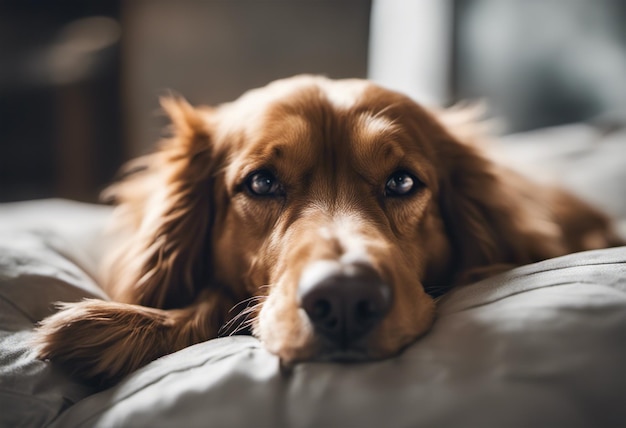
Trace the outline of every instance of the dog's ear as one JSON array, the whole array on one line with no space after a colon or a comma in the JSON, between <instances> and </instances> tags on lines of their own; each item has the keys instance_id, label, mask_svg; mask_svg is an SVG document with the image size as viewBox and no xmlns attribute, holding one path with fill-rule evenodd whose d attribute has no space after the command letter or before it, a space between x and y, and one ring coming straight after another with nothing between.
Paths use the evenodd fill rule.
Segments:
<instances>
[{"instance_id":1,"label":"dog's ear","mask_svg":"<svg viewBox=\"0 0 626 428\"><path fill-rule=\"evenodd\" d=\"M212 195L215 165L207 110L196 110L183 99L170 97L160 100L172 123L172 136L163 141L156 153L144 157L129 164L130 172L126 177L106 191L106 195L117 203L113 222L121 241L112 251L104 272L106 289L115 300L160 308L176 307L189 303L193 298L198 287L205 285L209 266L210 235L213 207Z\"/></svg>"},{"instance_id":2,"label":"dog's ear","mask_svg":"<svg viewBox=\"0 0 626 428\"><path fill-rule=\"evenodd\" d=\"M481 154L479 145L461 142L447 132L443 132L437 147L440 163L440 204L449 237L455 250L454 259L454 270L457 282L465 282L491 270L513 265L519 265L559 255L565 253L561 229L556 223L548 205L546 190L510 170L502 168Z\"/></svg>"}]
</instances>

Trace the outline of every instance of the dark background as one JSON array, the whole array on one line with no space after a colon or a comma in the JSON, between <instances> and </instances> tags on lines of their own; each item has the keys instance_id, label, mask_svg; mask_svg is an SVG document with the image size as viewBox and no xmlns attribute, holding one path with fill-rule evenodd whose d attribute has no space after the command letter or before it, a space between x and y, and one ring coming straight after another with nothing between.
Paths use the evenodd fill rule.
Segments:
<instances>
[{"instance_id":1,"label":"dark background","mask_svg":"<svg viewBox=\"0 0 626 428\"><path fill-rule=\"evenodd\" d=\"M62 197L93 202L123 161L146 152L160 136L164 118L159 114L158 97L173 89L196 104L216 104L233 99L249 88L260 86L274 79L300 73L320 73L334 78L367 76L372 0L105 0L26 0L0 1L0 202L49 197ZM626 3L616 0L442 0L449 2L451 9L449 104L462 99L488 99L492 114L506 120L508 133L587 120L622 120L626 115Z\"/></svg>"}]
</instances>

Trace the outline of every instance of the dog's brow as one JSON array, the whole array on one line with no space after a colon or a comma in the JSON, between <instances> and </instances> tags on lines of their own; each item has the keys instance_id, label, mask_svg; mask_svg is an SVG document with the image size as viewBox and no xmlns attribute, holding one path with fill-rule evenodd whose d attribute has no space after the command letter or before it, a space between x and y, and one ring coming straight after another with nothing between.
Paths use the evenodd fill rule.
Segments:
<instances>
[{"instance_id":1,"label":"dog's brow","mask_svg":"<svg viewBox=\"0 0 626 428\"><path fill-rule=\"evenodd\" d=\"M380 114L364 113L357 118L353 132L355 140L362 149L357 151L357 156L361 155L361 161L369 164L373 161L380 165L381 161L385 163L393 163L404 157L405 153L401 146L395 142L399 134L399 128L394 121Z\"/></svg>"},{"instance_id":2,"label":"dog's brow","mask_svg":"<svg viewBox=\"0 0 626 428\"><path fill-rule=\"evenodd\" d=\"M341 87L334 87L333 90L328 91L324 92L328 100L334 107L340 109L345 110L349 109L354 106L357 102L362 93L362 88L359 86L348 86Z\"/></svg>"},{"instance_id":3,"label":"dog's brow","mask_svg":"<svg viewBox=\"0 0 626 428\"><path fill-rule=\"evenodd\" d=\"M245 156L249 160L254 159L261 163L266 162L270 163L289 155L297 145L296 142L306 141L310 137L311 131L311 127L308 121L300 115L290 114L288 115L282 115L274 121L277 125L266 128L262 136Z\"/></svg>"},{"instance_id":4,"label":"dog's brow","mask_svg":"<svg viewBox=\"0 0 626 428\"><path fill-rule=\"evenodd\" d=\"M361 138L370 141L383 138L392 138L398 131L398 127L394 121L380 114L363 113L356 119L356 126L355 133Z\"/></svg>"}]
</instances>

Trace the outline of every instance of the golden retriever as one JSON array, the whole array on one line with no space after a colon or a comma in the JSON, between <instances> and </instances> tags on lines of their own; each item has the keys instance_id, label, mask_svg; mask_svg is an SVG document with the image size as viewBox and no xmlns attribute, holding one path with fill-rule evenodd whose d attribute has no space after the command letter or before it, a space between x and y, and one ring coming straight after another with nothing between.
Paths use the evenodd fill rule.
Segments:
<instances>
[{"instance_id":1,"label":"golden retriever","mask_svg":"<svg viewBox=\"0 0 626 428\"><path fill-rule=\"evenodd\" d=\"M370 360L393 356L428 330L435 319L435 299L452 287L506 268L578 251L619 244L606 216L562 190L536 184L490 160L466 133L445 124L445 113L428 111L405 96L363 80L334 80L313 76L297 76L248 92L236 101L213 108L194 108L180 98L167 98L161 103L173 122L173 135L154 153L130 163L126 177L107 191L117 204L113 219L119 236L106 261L104 288L112 301L92 300L63 304L60 311L43 321L35 334L38 357L60 364L78 377L107 384L161 356L202 341L247 329L286 365L309 360Z\"/></svg>"}]
</instances>

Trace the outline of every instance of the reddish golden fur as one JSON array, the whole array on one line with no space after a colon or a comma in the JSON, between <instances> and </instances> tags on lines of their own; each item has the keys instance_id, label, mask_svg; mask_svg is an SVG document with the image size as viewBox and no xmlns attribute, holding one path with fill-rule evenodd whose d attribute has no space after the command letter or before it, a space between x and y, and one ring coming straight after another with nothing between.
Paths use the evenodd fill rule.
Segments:
<instances>
[{"instance_id":1,"label":"reddish golden fur","mask_svg":"<svg viewBox=\"0 0 626 428\"><path fill-rule=\"evenodd\" d=\"M114 218L120 242L112 249L104 271L109 274L104 286L113 302L91 300L63 305L61 311L42 322L37 335L38 355L63 365L81 377L110 383L158 357L217 336L221 328L235 313L228 313L234 305L241 310L245 301L250 306L226 326L234 329L241 322L286 363L316 358L319 348L314 332L299 308L296 286L304 268L317 260L367 261L393 288L393 308L367 339L369 358L390 357L428 330L435 316L435 296L456 285L498 270L581 250L619 244L606 217L583 202L559 190L534 184L488 159L466 131L445 126L445 112L428 112L404 96L359 80L333 81L318 77L302 76L273 83L216 109L194 109L181 99L165 98L163 106L173 121L173 134L156 153L133 162L127 177L108 191L118 204ZM241 187L246 176L261 168L270 168L286 187L285 198L263 199L252 197ZM386 178L398 168L412 171L426 186L409 198L386 198L382 193Z\"/></svg>"}]
</instances>

